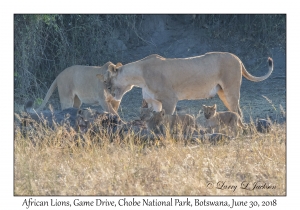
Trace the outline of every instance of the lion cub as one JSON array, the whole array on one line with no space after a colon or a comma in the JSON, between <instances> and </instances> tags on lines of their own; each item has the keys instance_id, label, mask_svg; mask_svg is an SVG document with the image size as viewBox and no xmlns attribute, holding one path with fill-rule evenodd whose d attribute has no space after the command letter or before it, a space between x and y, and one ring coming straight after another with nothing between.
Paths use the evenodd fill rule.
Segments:
<instances>
[{"instance_id":1,"label":"lion cub","mask_svg":"<svg viewBox=\"0 0 300 210\"><path fill-rule=\"evenodd\" d=\"M150 108L141 108L141 110L140 117L141 121L145 121L147 128L157 134L162 134L164 133L162 128L163 120L163 113L161 112L156 112L154 111Z\"/></svg>"},{"instance_id":2,"label":"lion cub","mask_svg":"<svg viewBox=\"0 0 300 210\"><path fill-rule=\"evenodd\" d=\"M187 114L181 115L169 115L165 114L164 108L162 111L158 112L153 111L151 108L141 108L141 117L140 115L141 120L145 121L147 125L147 127L151 130L157 130L161 125L165 125L169 128L170 132L177 133L181 128L183 132L183 133L187 133L191 131L191 129L196 129L196 127L195 118L192 116Z\"/></svg>"},{"instance_id":3,"label":"lion cub","mask_svg":"<svg viewBox=\"0 0 300 210\"><path fill-rule=\"evenodd\" d=\"M206 123L209 128L209 133L214 132L215 127L216 128L216 132L221 132L219 131L227 127L237 135L237 127L246 128L248 128L242 122L238 114L234 112L229 111L219 112L216 111L217 107L216 103L212 106L207 106L203 105L203 107L204 115L206 119Z\"/></svg>"},{"instance_id":4,"label":"lion cub","mask_svg":"<svg viewBox=\"0 0 300 210\"><path fill-rule=\"evenodd\" d=\"M86 132L90 129L97 131L97 127L100 126L101 128L111 130L109 129L115 130L114 128L119 125L123 125L123 122L118 115L115 115L111 113L103 111L100 111L88 108L84 108L86 109L79 109L77 112L76 118L76 122L75 126L81 131L79 132Z\"/></svg>"}]
</instances>

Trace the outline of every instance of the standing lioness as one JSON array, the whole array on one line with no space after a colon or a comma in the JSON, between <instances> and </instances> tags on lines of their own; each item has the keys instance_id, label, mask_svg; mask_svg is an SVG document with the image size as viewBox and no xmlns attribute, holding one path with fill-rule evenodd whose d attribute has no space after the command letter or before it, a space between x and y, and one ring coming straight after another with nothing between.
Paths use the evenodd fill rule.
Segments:
<instances>
[{"instance_id":1,"label":"standing lioness","mask_svg":"<svg viewBox=\"0 0 300 210\"><path fill-rule=\"evenodd\" d=\"M159 111L165 109L166 114L173 114L177 101L186 99L193 100L213 97L217 94L229 110L236 112L242 117L242 113L239 104L242 75L249 80L257 82L267 79L271 74L273 70L273 61L270 57L268 60L269 70L265 76L259 77L252 76L245 68L242 62L236 55L226 52L211 52L200 56L185 58L167 58L157 55L151 55L141 60L127 64L117 68L113 66L109 66L108 71L102 79L108 86L112 95L115 99L120 101L125 92L131 90L133 86L142 87L143 97L155 111Z\"/></svg>"},{"instance_id":2,"label":"standing lioness","mask_svg":"<svg viewBox=\"0 0 300 210\"><path fill-rule=\"evenodd\" d=\"M92 105L101 105L104 110L117 115L117 111L120 103L120 101L115 100L105 89L105 85L95 76L98 74L105 74L107 70L108 66L113 66L118 67L123 64L118 63L116 66L111 62L107 62L104 66L85 66L77 65L69 67L62 71L56 78L49 89L45 97L43 102L37 111L41 110L46 104L56 87L58 87L58 91L62 110L73 107L80 108L81 104L84 103Z\"/></svg>"}]
</instances>

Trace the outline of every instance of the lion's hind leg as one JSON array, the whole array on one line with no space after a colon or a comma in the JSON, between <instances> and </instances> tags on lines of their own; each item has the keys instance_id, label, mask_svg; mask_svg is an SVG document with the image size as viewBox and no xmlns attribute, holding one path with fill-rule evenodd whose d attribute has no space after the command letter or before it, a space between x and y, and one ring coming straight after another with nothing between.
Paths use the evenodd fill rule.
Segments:
<instances>
[{"instance_id":1,"label":"lion's hind leg","mask_svg":"<svg viewBox=\"0 0 300 210\"><path fill-rule=\"evenodd\" d=\"M74 98L74 102L73 106L74 108L78 108L79 109L81 107L82 103L78 96L76 94Z\"/></svg>"},{"instance_id":2,"label":"lion's hind leg","mask_svg":"<svg viewBox=\"0 0 300 210\"><path fill-rule=\"evenodd\" d=\"M238 113L241 119L243 118L243 115L239 105L240 93L239 94L240 89L236 90L233 88L232 88L228 90L220 89L218 92L219 97L223 102L224 104L227 108L230 111Z\"/></svg>"},{"instance_id":3,"label":"lion's hind leg","mask_svg":"<svg viewBox=\"0 0 300 210\"><path fill-rule=\"evenodd\" d=\"M68 108L72 108L74 104L74 102L75 94L71 91L73 90L67 89L69 88L61 87L59 84L58 86L58 90L60 101L62 111L63 110Z\"/></svg>"},{"instance_id":4,"label":"lion's hind leg","mask_svg":"<svg viewBox=\"0 0 300 210\"><path fill-rule=\"evenodd\" d=\"M73 99L69 98L65 98L61 100L60 99L61 107L62 110L73 107L74 101Z\"/></svg>"}]
</instances>

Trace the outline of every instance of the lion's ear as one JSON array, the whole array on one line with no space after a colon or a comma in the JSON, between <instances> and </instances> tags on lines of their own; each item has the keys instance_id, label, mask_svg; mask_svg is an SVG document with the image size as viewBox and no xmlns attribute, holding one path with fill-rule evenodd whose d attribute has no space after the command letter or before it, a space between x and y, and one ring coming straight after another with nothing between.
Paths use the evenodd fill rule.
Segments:
<instances>
[{"instance_id":1,"label":"lion's ear","mask_svg":"<svg viewBox=\"0 0 300 210\"><path fill-rule=\"evenodd\" d=\"M118 62L116 65L116 68L118 68L124 65L121 64L123 63Z\"/></svg>"},{"instance_id":2,"label":"lion's ear","mask_svg":"<svg viewBox=\"0 0 300 210\"><path fill-rule=\"evenodd\" d=\"M108 71L109 71L111 76L113 76L117 75L118 70L114 64L110 64L108 67Z\"/></svg>"},{"instance_id":3,"label":"lion's ear","mask_svg":"<svg viewBox=\"0 0 300 210\"><path fill-rule=\"evenodd\" d=\"M116 68L115 69L115 65L111 64L108 66L108 71L113 72L111 73L115 72Z\"/></svg>"},{"instance_id":4,"label":"lion's ear","mask_svg":"<svg viewBox=\"0 0 300 210\"><path fill-rule=\"evenodd\" d=\"M104 82L104 76L102 74L98 74L96 75L99 80L103 82Z\"/></svg>"},{"instance_id":5,"label":"lion's ear","mask_svg":"<svg viewBox=\"0 0 300 210\"><path fill-rule=\"evenodd\" d=\"M213 107L215 110L217 107L217 105L215 103Z\"/></svg>"},{"instance_id":6,"label":"lion's ear","mask_svg":"<svg viewBox=\"0 0 300 210\"><path fill-rule=\"evenodd\" d=\"M142 106L140 107L144 108L148 108L148 104L145 99L143 99L142 104Z\"/></svg>"}]
</instances>

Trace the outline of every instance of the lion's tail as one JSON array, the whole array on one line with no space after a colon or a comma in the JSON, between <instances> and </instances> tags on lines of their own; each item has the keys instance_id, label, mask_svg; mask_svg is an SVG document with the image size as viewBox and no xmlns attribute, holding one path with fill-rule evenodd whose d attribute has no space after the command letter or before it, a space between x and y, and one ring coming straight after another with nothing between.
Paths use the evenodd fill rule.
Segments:
<instances>
[{"instance_id":1,"label":"lion's tail","mask_svg":"<svg viewBox=\"0 0 300 210\"><path fill-rule=\"evenodd\" d=\"M242 73L245 78L251 81L255 82L259 82L264 80L268 78L271 74L273 70L273 62L272 58L269 57L268 60L269 71L268 72L266 75L260 77L256 77L250 74L246 69L243 63L241 61L242 67Z\"/></svg>"},{"instance_id":2,"label":"lion's tail","mask_svg":"<svg viewBox=\"0 0 300 210\"><path fill-rule=\"evenodd\" d=\"M239 116L238 121L238 125L243 128L246 129L247 127L247 125L244 125L242 122L241 118Z\"/></svg>"},{"instance_id":3,"label":"lion's tail","mask_svg":"<svg viewBox=\"0 0 300 210\"><path fill-rule=\"evenodd\" d=\"M43 101L43 102L39 108L37 108L37 112L38 111L42 110L48 101L50 97L56 88L57 86L57 77L53 82L48 91Z\"/></svg>"}]
</instances>

